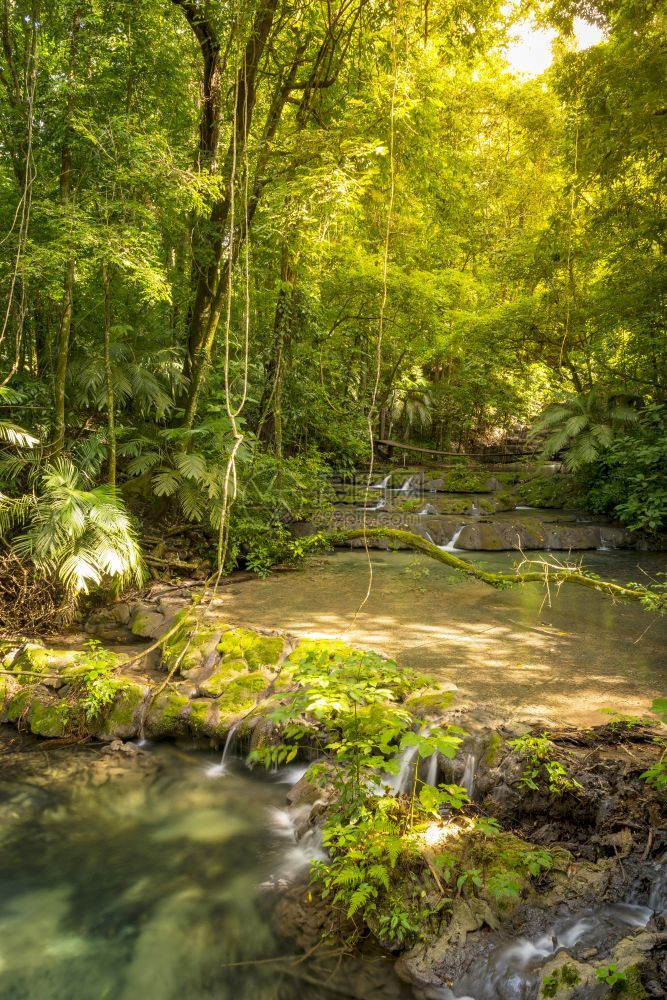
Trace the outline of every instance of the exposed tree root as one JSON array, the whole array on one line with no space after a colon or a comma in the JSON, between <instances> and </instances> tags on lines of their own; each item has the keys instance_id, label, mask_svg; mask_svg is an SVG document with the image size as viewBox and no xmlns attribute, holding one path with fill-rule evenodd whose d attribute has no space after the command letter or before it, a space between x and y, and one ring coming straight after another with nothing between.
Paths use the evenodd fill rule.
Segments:
<instances>
[{"instance_id":1,"label":"exposed tree root","mask_svg":"<svg viewBox=\"0 0 667 1000\"><path fill-rule=\"evenodd\" d=\"M540 582L548 586L552 584L559 586L564 583L576 584L614 597L639 601L649 608L663 612L667 611L667 595L639 586L625 586L585 574L578 569L554 566L542 560L524 560L524 564L539 565L539 569L509 573L491 573L468 561L440 548L426 539L409 531L382 527L361 528L325 533L324 537L331 545L340 545L360 538L373 539L385 539L398 542L424 554L458 571L498 589L504 589L519 583Z\"/></svg>"}]
</instances>

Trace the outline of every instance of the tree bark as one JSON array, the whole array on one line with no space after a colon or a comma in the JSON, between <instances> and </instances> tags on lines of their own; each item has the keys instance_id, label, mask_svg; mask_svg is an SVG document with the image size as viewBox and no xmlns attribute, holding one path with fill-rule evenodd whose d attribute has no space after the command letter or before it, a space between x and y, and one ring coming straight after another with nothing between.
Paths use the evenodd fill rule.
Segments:
<instances>
[{"instance_id":1,"label":"tree bark","mask_svg":"<svg viewBox=\"0 0 667 1000\"><path fill-rule=\"evenodd\" d=\"M111 273L105 264L102 271L103 299L104 360L106 391L108 452L108 471L107 475L109 486L116 487L116 455L117 451L115 421L115 403L112 366L110 348L111 307L110 300Z\"/></svg>"},{"instance_id":2,"label":"tree bark","mask_svg":"<svg viewBox=\"0 0 667 1000\"><path fill-rule=\"evenodd\" d=\"M56 455L63 450L65 439L65 389L73 308L75 273L75 255L70 251L66 262L63 286L63 295L59 326L56 344L57 353L54 377L54 424L52 446L52 454ZM72 182L71 125L75 101L74 88L78 35L81 25L81 12L77 9L74 13L71 31L66 110L65 132L61 155L60 190L60 199L65 213L70 209L72 196Z\"/></svg>"}]
</instances>

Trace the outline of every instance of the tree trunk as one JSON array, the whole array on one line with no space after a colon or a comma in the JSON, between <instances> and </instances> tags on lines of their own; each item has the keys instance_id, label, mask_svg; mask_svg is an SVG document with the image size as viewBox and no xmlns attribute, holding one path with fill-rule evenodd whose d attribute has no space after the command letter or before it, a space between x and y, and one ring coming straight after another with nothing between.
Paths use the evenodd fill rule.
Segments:
<instances>
[{"instance_id":1,"label":"tree trunk","mask_svg":"<svg viewBox=\"0 0 667 1000\"><path fill-rule=\"evenodd\" d=\"M107 477L110 486L116 486L116 455L115 406L112 363L111 364L110 341L111 313L110 296L111 274L105 264L102 270L102 279L104 300L103 313L104 345L104 360L106 391L107 421L108 451L108 470Z\"/></svg>"},{"instance_id":2,"label":"tree trunk","mask_svg":"<svg viewBox=\"0 0 667 1000\"><path fill-rule=\"evenodd\" d=\"M260 409L260 438L266 442L272 442L274 454L277 460L282 459L282 394L285 365L285 354L293 328L295 295L296 295L296 275L292 265L289 248L286 241L282 245L281 260L280 284L275 307L272 345L270 358L266 368L266 383Z\"/></svg>"},{"instance_id":3,"label":"tree trunk","mask_svg":"<svg viewBox=\"0 0 667 1000\"><path fill-rule=\"evenodd\" d=\"M66 261L63 288L63 294L57 342L57 353L54 377L54 425L52 445L52 454L56 455L63 449L65 440L65 389L71 328L73 312L73 298L75 275L75 257L71 251ZM71 203L71 188L72 160L70 143L71 135L71 125L75 102L74 90L75 66L78 35L81 25L81 12L77 9L74 13L71 32L65 129L61 156L60 197L62 205L67 209Z\"/></svg>"}]
</instances>

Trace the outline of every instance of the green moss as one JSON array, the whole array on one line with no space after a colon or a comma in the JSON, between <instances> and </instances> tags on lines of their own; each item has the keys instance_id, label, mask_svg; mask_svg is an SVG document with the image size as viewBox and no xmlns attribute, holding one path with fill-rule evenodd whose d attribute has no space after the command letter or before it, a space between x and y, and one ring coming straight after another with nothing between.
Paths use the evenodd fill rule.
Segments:
<instances>
[{"instance_id":1,"label":"green moss","mask_svg":"<svg viewBox=\"0 0 667 1000\"><path fill-rule=\"evenodd\" d=\"M317 640L309 639L304 639L299 642L295 648L286 659L286 664L298 664L307 656L312 653L327 653L332 660L339 656L347 656L351 651L351 647L346 643L340 640L335 640L321 639Z\"/></svg>"},{"instance_id":2,"label":"green moss","mask_svg":"<svg viewBox=\"0 0 667 1000\"><path fill-rule=\"evenodd\" d=\"M516 493L523 504L537 508L558 509L565 507L577 507L581 501L581 495L571 476L563 474L543 475L538 474L517 486Z\"/></svg>"},{"instance_id":3,"label":"green moss","mask_svg":"<svg viewBox=\"0 0 667 1000\"><path fill-rule=\"evenodd\" d=\"M190 711L188 717L188 723L190 728L194 735L210 735L215 731L214 704L208 699L195 699L190 702Z\"/></svg>"},{"instance_id":4,"label":"green moss","mask_svg":"<svg viewBox=\"0 0 667 1000\"><path fill-rule=\"evenodd\" d=\"M175 692L164 693L151 705L146 722L147 728L154 737L163 738L173 737L182 734L187 731L187 719L186 710L189 704L188 698Z\"/></svg>"},{"instance_id":5,"label":"green moss","mask_svg":"<svg viewBox=\"0 0 667 1000\"><path fill-rule=\"evenodd\" d=\"M484 755L484 763L491 768L497 767L499 763L504 742L500 735L496 732L492 732L486 749Z\"/></svg>"},{"instance_id":6,"label":"green moss","mask_svg":"<svg viewBox=\"0 0 667 1000\"><path fill-rule=\"evenodd\" d=\"M126 678L118 677L119 687L112 704L104 720L104 729L110 732L125 727L131 726L138 710L145 697L145 691L140 685Z\"/></svg>"},{"instance_id":7,"label":"green moss","mask_svg":"<svg viewBox=\"0 0 667 1000\"><path fill-rule=\"evenodd\" d=\"M33 695L33 689L25 688L11 698L7 707L7 717L9 721L15 723L19 721L28 707Z\"/></svg>"},{"instance_id":8,"label":"green moss","mask_svg":"<svg viewBox=\"0 0 667 1000\"><path fill-rule=\"evenodd\" d=\"M200 685L201 692L212 697L216 697L222 694L232 680L240 674L245 674L249 671L245 660L241 659L228 659L225 657L217 669L204 681Z\"/></svg>"},{"instance_id":9,"label":"green moss","mask_svg":"<svg viewBox=\"0 0 667 1000\"><path fill-rule=\"evenodd\" d=\"M483 511L487 513L493 513L497 510L497 505L492 501L486 498L483 498L478 501L478 507Z\"/></svg>"},{"instance_id":10,"label":"green moss","mask_svg":"<svg viewBox=\"0 0 667 1000\"><path fill-rule=\"evenodd\" d=\"M35 683L34 673L44 673L48 672L48 652L44 647L34 644L27 644L15 659L11 666L11 670L16 676L20 683Z\"/></svg>"},{"instance_id":11,"label":"green moss","mask_svg":"<svg viewBox=\"0 0 667 1000\"><path fill-rule=\"evenodd\" d=\"M0 714L4 713L10 696L10 686L9 679L5 676L0 675Z\"/></svg>"},{"instance_id":12,"label":"green moss","mask_svg":"<svg viewBox=\"0 0 667 1000\"><path fill-rule=\"evenodd\" d=\"M449 492L478 493L486 493L491 492L487 484L487 475L483 473L478 473L465 468L451 470L444 475L445 490Z\"/></svg>"},{"instance_id":13,"label":"green moss","mask_svg":"<svg viewBox=\"0 0 667 1000\"><path fill-rule=\"evenodd\" d=\"M515 509L516 505L516 499L514 495L504 492L502 492L496 495L496 511L510 511Z\"/></svg>"},{"instance_id":14,"label":"green moss","mask_svg":"<svg viewBox=\"0 0 667 1000\"><path fill-rule=\"evenodd\" d=\"M44 702L36 696L31 703L27 718L29 728L33 734L45 737L55 738L64 736L67 730L70 716L70 708L64 701L59 701L50 703Z\"/></svg>"},{"instance_id":15,"label":"green moss","mask_svg":"<svg viewBox=\"0 0 667 1000\"><path fill-rule=\"evenodd\" d=\"M248 670L253 671L269 666L273 666L279 663L284 647L284 640L278 636L265 636L248 629L239 628L223 632L217 647L223 658L240 659L245 661Z\"/></svg>"},{"instance_id":16,"label":"green moss","mask_svg":"<svg viewBox=\"0 0 667 1000\"><path fill-rule=\"evenodd\" d=\"M627 980L623 988L617 996L631 1000L646 1000L649 996L642 983L642 979L640 969L635 965L627 968L623 970Z\"/></svg>"},{"instance_id":17,"label":"green moss","mask_svg":"<svg viewBox=\"0 0 667 1000\"><path fill-rule=\"evenodd\" d=\"M260 673L245 675L232 680L217 700L217 704L222 715L243 714L254 707L260 694L268 687L270 680L268 676Z\"/></svg>"},{"instance_id":18,"label":"green moss","mask_svg":"<svg viewBox=\"0 0 667 1000\"><path fill-rule=\"evenodd\" d=\"M449 708L455 696L455 692L450 690L445 690L432 693L411 696L406 702L406 708L418 718L423 718L434 715Z\"/></svg>"}]
</instances>

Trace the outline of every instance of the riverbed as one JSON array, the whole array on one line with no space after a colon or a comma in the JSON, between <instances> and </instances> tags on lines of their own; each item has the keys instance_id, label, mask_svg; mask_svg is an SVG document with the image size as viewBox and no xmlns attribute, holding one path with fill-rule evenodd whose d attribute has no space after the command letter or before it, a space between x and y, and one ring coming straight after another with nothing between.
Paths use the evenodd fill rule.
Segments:
<instances>
[{"instance_id":1,"label":"riverbed","mask_svg":"<svg viewBox=\"0 0 667 1000\"><path fill-rule=\"evenodd\" d=\"M106 750L99 744L60 748L0 726L0 995L6 1000L211 1000L334 1000L342 971L327 986L317 965L284 960L296 952L294 943L282 940L273 918L273 910L291 880L304 874L308 864L309 850L297 847L285 807L287 790L298 775L293 768L272 774L249 770L239 758L220 769L220 755L163 742L133 753ZM413 995L393 974L391 961L385 961L390 986L378 975L378 996L399 1000Z\"/></svg>"},{"instance_id":2,"label":"riverbed","mask_svg":"<svg viewBox=\"0 0 667 1000\"><path fill-rule=\"evenodd\" d=\"M512 719L518 722L555 721L587 726L607 721L606 708L634 715L646 714L654 697L664 694L667 686L667 621L634 603L614 601L603 595L570 584L547 590L540 583L525 584L506 591L497 591L418 554L371 550L372 580L364 551L342 550L311 562L304 570L277 574L269 578L224 588L224 605L232 622L281 627L299 636L337 638L390 655L401 665L425 671L458 691L456 704L465 712L483 708L487 722ZM621 581L658 582L667 567L663 553L615 551L585 553L570 557L602 576ZM510 571L522 556L516 552L464 554L490 570ZM542 552L528 557L543 558Z\"/></svg>"}]
</instances>

